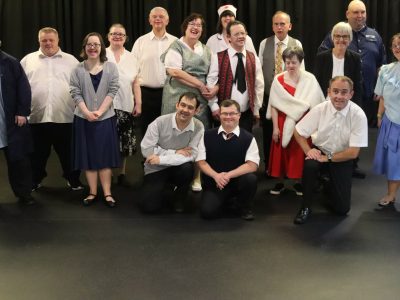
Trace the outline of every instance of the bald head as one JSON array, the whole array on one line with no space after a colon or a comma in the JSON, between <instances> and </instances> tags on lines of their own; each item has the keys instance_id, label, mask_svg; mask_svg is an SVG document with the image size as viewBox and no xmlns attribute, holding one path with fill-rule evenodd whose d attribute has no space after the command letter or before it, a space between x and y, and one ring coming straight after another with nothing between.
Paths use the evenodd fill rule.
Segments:
<instances>
[{"instance_id":1,"label":"bald head","mask_svg":"<svg viewBox=\"0 0 400 300\"><path fill-rule=\"evenodd\" d=\"M359 0L354 0L349 3L347 12L346 13L346 17L348 21L348 22L354 31L358 31L362 29L366 24L366 19L367 17L365 3Z\"/></svg>"}]
</instances>

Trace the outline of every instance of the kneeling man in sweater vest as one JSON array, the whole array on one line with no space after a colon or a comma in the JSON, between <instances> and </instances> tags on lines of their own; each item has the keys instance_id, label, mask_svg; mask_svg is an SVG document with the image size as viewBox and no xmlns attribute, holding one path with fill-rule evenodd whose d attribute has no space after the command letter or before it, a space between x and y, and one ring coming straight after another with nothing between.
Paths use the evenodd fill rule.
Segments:
<instances>
[{"instance_id":1,"label":"kneeling man in sweater vest","mask_svg":"<svg viewBox=\"0 0 400 300\"><path fill-rule=\"evenodd\" d=\"M218 217L224 207L230 206L234 203L239 205L241 217L246 220L253 220L254 216L252 212L252 204L257 188L257 178L254 173L258 168L260 158L257 144L252 134L245 130L239 127L240 111L240 106L235 100L223 100L220 105L220 114L221 126L206 131L203 138L199 144L199 149L196 161L200 169L203 173L203 192L200 206L202 218L211 219Z\"/></svg>"}]
</instances>

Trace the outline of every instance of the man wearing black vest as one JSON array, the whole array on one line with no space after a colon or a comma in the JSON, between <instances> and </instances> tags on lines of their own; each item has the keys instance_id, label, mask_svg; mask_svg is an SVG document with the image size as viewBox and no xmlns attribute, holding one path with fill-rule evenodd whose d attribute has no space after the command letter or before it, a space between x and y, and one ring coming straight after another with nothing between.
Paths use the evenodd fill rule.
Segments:
<instances>
[{"instance_id":1,"label":"man wearing black vest","mask_svg":"<svg viewBox=\"0 0 400 300\"><path fill-rule=\"evenodd\" d=\"M208 87L212 87L217 81L219 85L218 95L209 100L209 104L213 117L218 123L220 116L220 109L219 104L226 99L233 99L239 103L241 115L240 122L240 126L250 132L252 131L253 121L259 119L259 110L261 106L264 89L264 83L260 61L254 53L245 49L245 45L247 34L245 25L239 21L231 21L227 27L227 33L230 43L230 48L213 55L207 80ZM203 95L208 99L207 95Z\"/></svg>"},{"instance_id":2,"label":"man wearing black vest","mask_svg":"<svg viewBox=\"0 0 400 300\"><path fill-rule=\"evenodd\" d=\"M284 63L282 57L282 52L288 47L292 47L297 46L302 48L301 42L289 36L288 33L291 30L292 26L289 15L282 11L277 11L272 18L272 29L275 34L263 40L260 44L259 53L259 57L262 67L264 82L264 97L262 106L260 110L261 122L263 133L264 156L265 160L265 169L268 169L271 141L273 128L271 120L266 119L266 112L268 105L270 89L274 76L284 71ZM300 67L305 71L304 63L304 59Z\"/></svg>"},{"instance_id":3,"label":"man wearing black vest","mask_svg":"<svg viewBox=\"0 0 400 300\"><path fill-rule=\"evenodd\" d=\"M235 100L225 100L220 103L220 114L221 126L206 131L202 140L200 141L198 154L196 161L200 169L203 173L203 192L200 207L202 217L208 219L213 219L217 217L224 206L234 203L239 205L241 217L245 220L253 220L254 216L252 212L252 204L257 188L257 178L255 174L259 164L259 154L257 144L252 134L245 130L239 127L240 111L240 106Z\"/></svg>"}]
</instances>

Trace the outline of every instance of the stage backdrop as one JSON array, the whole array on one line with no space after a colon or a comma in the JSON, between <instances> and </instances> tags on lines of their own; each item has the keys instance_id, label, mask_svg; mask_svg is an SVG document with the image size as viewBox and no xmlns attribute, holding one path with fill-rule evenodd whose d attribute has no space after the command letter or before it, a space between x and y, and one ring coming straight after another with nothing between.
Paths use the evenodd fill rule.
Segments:
<instances>
[{"instance_id":1,"label":"stage backdrop","mask_svg":"<svg viewBox=\"0 0 400 300\"><path fill-rule=\"evenodd\" d=\"M125 25L130 39L127 45L127 49L131 49L133 43L137 37L149 31L148 16L150 9L156 6L162 6L168 10L170 17L169 32L177 36L181 36L180 25L184 18L193 11L203 14L207 24L206 29L207 37L215 33L215 29L218 18L216 9L222 4L231 3L238 8L237 19L243 21L247 26L249 35L252 37L257 50L262 39L272 34L271 19L275 11L282 10L290 14L292 19L293 28L290 34L302 41L306 55L306 66L308 70L312 69L315 53L321 41L334 24L345 19L345 12L349 1L315 0L245 0L241 1L189 0L174 0L166 1L144 0L0 0L0 38L2 42L2 49L21 59L25 54L38 50L37 33L40 28L47 26L56 27L60 34L60 44L63 50L77 56L80 51L82 38L89 32L96 31L105 36L109 26L113 23L121 23ZM399 19L400 0L370 0L366 2L368 17L368 25L377 29L382 36L387 47L390 38L393 34L400 31Z\"/></svg>"}]
</instances>

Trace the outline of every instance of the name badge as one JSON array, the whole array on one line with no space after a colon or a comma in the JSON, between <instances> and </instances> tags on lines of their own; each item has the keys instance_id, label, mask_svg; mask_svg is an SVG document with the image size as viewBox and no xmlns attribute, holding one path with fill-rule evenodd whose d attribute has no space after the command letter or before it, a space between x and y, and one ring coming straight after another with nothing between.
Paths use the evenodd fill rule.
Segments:
<instances>
[{"instance_id":1,"label":"name badge","mask_svg":"<svg viewBox=\"0 0 400 300\"><path fill-rule=\"evenodd\" d=\"M377 41L377 39L375 35L367 35L365 36L367 40L368 41L372 41L373 42Z\"/></svg>"}]
</instances>

